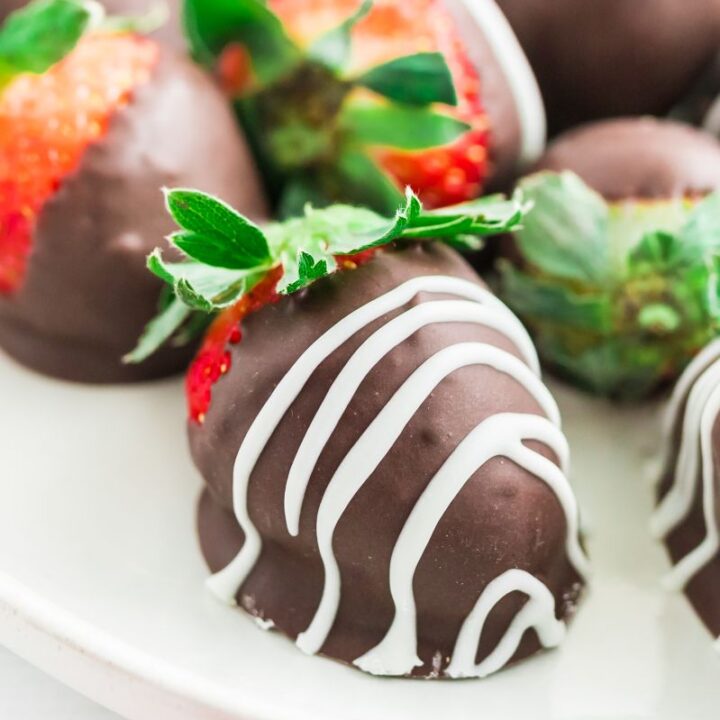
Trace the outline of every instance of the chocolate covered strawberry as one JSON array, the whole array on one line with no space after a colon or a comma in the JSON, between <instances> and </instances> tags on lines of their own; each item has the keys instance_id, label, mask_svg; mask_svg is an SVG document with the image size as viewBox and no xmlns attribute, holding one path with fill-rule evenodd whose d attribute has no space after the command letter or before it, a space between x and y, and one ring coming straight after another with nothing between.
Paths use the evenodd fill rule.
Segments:
<instances>
[{"instance_id":1,"label":"chocolate covered strawberry","mask_svg":"<svg viewBox=\"0 0 720 720\"><path fill-rule=\"evenodd\" d=\"M404 187L410 185L430 208L474 199L487 188L504 184L515 175L519 166L539 154L544 140L544 113L531 71L501 12L492 1L481 4L455 0L379 1L275 0L266 4L257 0L241 0L231 4L216 0L191 0L187 4L187 20L196 54L219 74L227 90L237 98L238 113L251 139L281 213L296 213L305 201L347 200L368 203L380 211L390 212L401 198Z\"/></svg>"},{"instance_id":2,"label":"chocolate covered strawberry","mask_svg":"<svg viewBox=\"0 0 720 720\"><path fill-rule=\"evenodd\" d=\"M187 181L231 197L253 215L265 212L253 166L223 98L201 71L152 40L130 31L130 21L105 20L101 5L73 0L39 0L9 17L0 33L0 346L28 366L55 376L82 381L125 381L157 376L182 368L189 349L168 349L143 366L127 366L121 359L133 346L138 333L161 303L161 285L146 276L144 257L169 230L160 188L167 183Z\"/></svg>"},{"instance_id":3,"label":"chocolate covered strawberry","mask_svg":"<svg viewBox=\"0 0 720 720\"><path fill-rule=\"evenodd\" d=\"M516 228L526 209L521 203L486 201L426 213L411 191L393 219L351 206L307 207L304 216L260 228L214 198L192 191L169 191L167 204L180 229L169 240L188 257L181 263L167 263L155 252L149 267L169 283L180 302L196 312L219 313L187 378L191 413L188 430L191 455L207 486L198 506L198 536L211 572L206 586L221 602L242 607L265 628L273 627L294 640L303 653L326 655L378 676L484 677L541 649L560 645L579 601L589 565L579 538L577 504L566 475L568 452L556 403L540 379L537 356L525 329L455 251L442 244ZM152 325L143 342L162 339L160 324Z\"/></svg>"},{"instance_id":4,"label":"chocolate covered strawberry","mask_svg":"<svg viewBox=\"0 0 720 720\"><path fill-rule=\"evenodd\" d=\"M608 121L583 127L557 138L538 165L539 172L523 180L520 186L534 207L515 236L514 250L501 266L504 297L533 332L541 355L549 366L582 387L612 397L632 399L642 397L675 378L704 345L720 333L720 274L717 267L720 239L720 145L712 136L680 123L639 118Z\"/></svg>"}]
</instances>

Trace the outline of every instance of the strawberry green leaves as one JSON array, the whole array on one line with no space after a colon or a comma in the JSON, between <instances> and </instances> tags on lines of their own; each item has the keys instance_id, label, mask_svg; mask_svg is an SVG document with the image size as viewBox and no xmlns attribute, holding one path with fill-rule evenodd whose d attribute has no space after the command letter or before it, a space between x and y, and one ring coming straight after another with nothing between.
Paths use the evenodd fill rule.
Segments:
<instances>
[{"instance_id":1,"label":"strawberry green leaves","mask_svg":"<svg viewBox=\"0 0 720 720\"><path fill-rule=\"evenodd\" d=\"M374 104L367 103L346 107L340 115L341 126L350 132L354 138L362 144L373 146L387 146L405 150L418 150L444 145L457 139L470 128L467 124L452 117L425 109L409 106Z\"/></svg>"},{"instance_id":2,"label":"strawberry green leaves","mask_svg":"<svg viewBox=\"0 0 720 720\"><path fill-rule=\"evenodd\" d=\"M152 320L147 325L135 348L129 353L123 357L123 362L130 364L140 363L152 355L166 342L172 337L191 315L193 309L174 296L170 303Z\"/></svg>"},{"instance_id":3,"label":"strawberry green leaves","mask_svg":"<svg viewBox=\"0 0 720 720\"><path fill-rule=\"evenodd\" d=\"M710 250L720 253L720 193L714 193L706 198L692 211L681 232L682 252L684 256L696 257L704 255Z\"/></svg>"},{"instance_id":4,"label":"strawberry green leaves","mask_svg":"<svg viewBox=\"0 0 720 720\"><path fill-rule=\"evenodd\" d=\"M355 79L357 83L387 98L403 103L414 105L426 105L437 102L453 106L457 104L457 97L451 74L443 56L439 53L427 52L397 58L369 70Z\"/></svg>"},{"instance_id":5,"label":"strawberry green leaves","mask_svg":"<svg viewBox=\"0 0 720 720\"><path fill-rule=\"evenodd\" d=\"M534 207L523 227L516 236L517 243L528 262L550 275L566 279L587 282L600 282L610 274L610 250L607 240L609 212L606 204L602 198L588 187L574 173L566 172L561 174L545 173L531 176L520 183L523 191Z\"/></svg>"},{"instance_id":6,"label":"strawberry green leaves","mask_svg":"<svg viewBox=\"0 0 720 720\"><path fill-rule=\"evenodd\" d=\"M296 272L292 273L297 278L289 283L285 282L280 289L283 294L290 294L294 293L329 274L328 262L324 259L318 260L308 253L301 251L299 255Z\"/></svg>"},{"instance_id":7,"label":"strawberry green leaves","mask_svg":"<svg viewBox=\"0 0 720 720\"><path fill-rule=\"evenodd\" d=\"M337 27L322 36L309 47L309 56L333 69L340 70L348 63L351 47L351 32L355 25L367 15L372 7L372 1L364 0L355 12Z\"/></svg>"},{"instance_id":8,"label":"strawberry green leaves","mask_svg":"<svg viewBox=\"0 0 720 720\"><path fill-rule=\"evenodd\" d=\"M254 72L261 83L271 83L281 78L297 66L301 56L300 50L288 37L280 21L261 0L185 0L185 25L192 48L197 59L205 64L212 66L215 59L229 43L242 43L251 55Z\"/></svg>"},{"instance_id":9,"label":"strawberry green leaves","mask_svg":"<svg viewBox=\"0 0 720 720\"><path fill-rule=\"evenodd\" d=\"M370 207L382 214L390 214L402 200L402 192L392 180L362 148L347 147L338 157L333 168L335 178L343 189L343 194L354 199L355 203ZM302 206L289 206L289 210L295 210L295 214L302 211Z\"/></svg>"},{"instance_id":10,"label":"strawberry green leaves","mask_svg":"<svg viewBox=\"0 0 720 720\"><path fill-rule=\"evenodd\" d=\"M170 287L173 298L147 327L136 349L125 358L129 362L140 362L167 341L190 340L190 327L203 327L195 322L197 314L211 315L232 306L274 272L280 276L275 290L280 296L293 293L338 270L338 258L347 258L397 242L414 242L436 238L455 244L459 234L480 236L516 230L529 207L518 197L506 201L496 197L441 211L424 211L418 197L410 190L391 219L370 210L346 205L337 205L321 209L306 206L303 216L259 227L216 198L197 191L179 189L166 191L166 207L181 229L168 237L169 244L186 257L180 261L166 261L159 249L148 257L148 269Z\"/></svg>"},{"instance_id":11,"label":"strawberry green leaves","mask_svg":"<svg viewBox=\"0 0 720 720\"><path fill-rule=\"evenodd\" d=\"M0 29L0 90L18 74L26 72L33 73L43 73L70 52L92 23L102 19L104 11L100 4L89 0L35 0L23 8L11 14Z\"/></svg>"},{"instance_id":12,"label":"strawberry green leaves","mask_svg":"<svg viewBox=\"0 0 720 720\"><path fill-rule=\"evenodd\" d=\"M354 29L374 10L372 0L358 0L355 10L335 27L304 45L287 31L280 18L262 0L186 0L186 23L196 58L221 75L226 48L240 45L249 55L253 80L244 83L235 100L236 111L267 183L269 197L281 215L302 214L302 198L311 197L320 205L342 202L369 205L380 213L391 213L402 196L402 184L396 184L387 168L382 168L377 149L419 152L449 145L469 131L469 125L451 116L450 107L458 103L452 75L441 52L420 52L394 58L373 67L355 70L353 54Z\"/></svg>"},{"instance_id":13,"label":"strawberry green leaves","mask_svg":"<svg viewBox=\"0 0 720 720\"><path fill-rule=\"evenodd\" d=\"M166 202L168 210L182 230L171 237L171 241L189 257L209 266L238 270L268 266L272 259L266 238L257 226L218 199L195 191L178 189L166 193Z\"/></svg>"},{"instance_id":14,"label":"strawberry green leaves","mask_svg":"<svg viewBox=\"0 0 720 720\"><path fill-rule=\"evenodd\" d=\"M412 192L408 190L405 200L392 219L388 220L369 210L345 205L337 205L318 210L309 206L305 208L303 217L290 219L284 223L269 226L268 232L281 260L284 272L278 286L279 294L289 294L334 271L337 267L336 256L351 256L385 245L402 238L407 229L421 215L422 207L418 199Z\"/></svg>"},{"instance_id":15,"label":"strawberry green leaves","mask_svg":"<svg viewBox=\"0 0 720 720\"><path fill-rule=\"evenodd\" d=\"M150 33L167 21L168 9L161 5L152 6L143 16L106 16L104 6L96 0L34 0L10 15L0 29L0 91L20 73L40 74L45 72L71 52L85 33L92 30L100 29L105 32Z\"/></svg>"},{"instance_id":16,"label":"strawberry green leaves","mask_svg":"<svg viewBox=\"0 0 720 720\"><path fill-rule=\"evenodd\" d=\"M701 202L687 200L606 202L571 173L545 173L528 178L520 184L534 207L514 236L519 261L501 263L502 291L507 302L528 324L547 363L580 386L600 394L623 398L640 398L679 373L696 351L720 332L720 309L718 259L720 252L720 194L713 194Z\"/></svg>"}]
</instances>

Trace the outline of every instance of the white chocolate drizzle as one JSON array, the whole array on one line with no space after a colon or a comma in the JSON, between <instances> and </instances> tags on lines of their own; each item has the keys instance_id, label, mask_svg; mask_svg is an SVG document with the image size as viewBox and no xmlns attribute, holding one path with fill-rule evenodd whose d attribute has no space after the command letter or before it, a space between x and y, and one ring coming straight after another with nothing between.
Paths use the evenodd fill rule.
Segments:
<instances>
[{"instance_id":1,"label":"white chocolate drizzle","mask_svg":"<svg viewBox=\"0 0 720 720\"><path fill-rule=\"evenodd\" d=\"M308 628L296 638L298 646L308 654L320 651L334 623L340 599L341 586L340 571L332 547L335 528L353 498L388 453L418 410L440 383L457 369L481 364L506 375L524 387L545 415L501 413L485 419L461 442L423 492L401 532L391 559L390 584L396 612L394 622L382 643L355 662L365 670L383 674L406 674L420 663L416 655L415 605L412 587L414 572L434 531L450 504L477 469L494 457L504 456L544 481L555 494L567 520L566 553L580 576L587 575L587 562L578 542L578 517L575 499L566 478L567 444L559 428L560 418L556 403L539 378L539 365L532 342L515 316L490 292L470 281L444 276L429 276L412 279L347 315L316 340L299 358L275 388L242 440L234 465L233 496L235 515L247 538L239 554L226 568L209 579L210 590L230 604L260 556L261 538L248 513L247 494L251 474L273 432L318 366L360 329L409 303L420 292L449 295L463 299L427 301L405 309L366 339L351 356L331 386L309 426L291 466L286 485L285 514L289 532L297 536L305 492L319 456L366 376L386 355L420 329L434 323L477 323L504 335L513 343L525 361L494 345L478 342L457 343L438 351L414 370L372 421L340 463L323 494L316 518L317 541L325 572L322 599ZM459 656L450 663L454 676L485 675L504 665L513 655L526 629L534 626L543 644L549 647L560 642L565 624L555 619L555 600L546 586L526 572L513 569L495 580L485 589L459 635L456 647ZM486 614L506 595L519 590L529 597L497 648L478 666L473 662ZM561 467L522 444L529 439L542 442L558 456ZM476 632L474 652L469 650Z\"/></svg>"},{"instance_id":2,"label":"white chocolate drizzle","mask_svg":"<svg viewBox=\"0 0 720 720\"><path fill-rule=\"evenodd\" d=\"M530 64L510 24L495 0L462 0L463 4L483 32L504 75L513 98L521 132L521 145L518 160L518 167L522 168L535 162L541 155L545 147L547 131L547 124L545 108L538 82Z\"/></svg>"},{"instance_id":3,"label":"white chocolate drizzle","mask_svg":"<svg viewBox=\"0 0 720 720\"><path fill-rule=\"evenodd\" d=\"M542 417L528 414L503 413L489 417L467 435L432 479L412 511L402 530L392 555L390 569L390 587L395 607L395 615L390 629L380 644L355 662L362 669L375 674L405 674L422 663L416 655L416 616L412 585L416 568L438 524L451 503L477 470L494 457L504 456L547 483L558 498L567 518L566 541L567 554L580 575L588 576L587 562L578 540L577 509L575 497L566 478L569 452L565 437L556 425ZM524 445L528 440L536 440L548 446L560 460L561 468ZM479 632L470 657L472 665L456 660L457 646L453 657L454 668L464 677L475 675L474 663L479 637ZM500 597L488 605L484 594L494 595L488 586L475 607L473 623L485 623L480 608L491 610ZM553 599L550 604L552 619L555 623Z\"/></svg>"},{"instance_id":4,"label":"white chocolate drizzle","mask_svg":"<svg viewBox=\"0 0 720 720\"><path fill-rule=\"evenodd\" d=\"M289 532L294 535L298 535L300 513L304 494L312 472L321 452L361 383L373 367L394 348L421 328L429 324L459 322L481 324L511 337L516 346L522 350L528 364L534 363L534 350L521 324L507 323L509 313L500 312L471 301L437 301L422 304L411 309L391 321L377 331L360 346L336 378L307 430L290 470L285 493L285 511Z\"/></svg>"},{"instance_id":5,"label":"white chocolate drizzle","mask_svg":"<svg viewBox=\"0 0 720 720\"><path fill-rule=\"evenodd\" d=\"M528 367L514 356L493 346L482 343L458 343L438 352L413 372L383 408L342 461L324 493L317 515L316 531L320 554L324 564L325 580L322 598L315 616L308 629L298 637L297 644L305 652L314 653L320 650L333 624L340 598L340 573L332 548L332 539L336 525L350 502L396 441L407 424L437 385L452 372L463 367L482 364L509 375L527 389L543 410L555 423L559 422L559 413L552 397L539 378L530 371ZM493 436L490 441L499 447L506 447L505 438ZM515 429L507 425L505 429L515 434Z\"/></svg>"},{"instance_id":6,"label":"white chocolate drizzle","mask_svg":"<svg viewBox=\"0 0 720 720\"><path fill-rule=\"evenodd\" d=\"M676 385L664 419L664 445L668 450L668 465L675 442L674 434L681 421L680 444L674 468L673 482L654 513L650 528L656 537L664 538L688 517L698 490L701 496L706 535L701 543L677 562L665 579L666 586L671 589L681 590L714 556L720 548L720 531L715 513L715 472L712 441L713 429L720 413L720 339L708 345L688 367Z\"/></svg>"},{"instance_id":7,"label":"white chocolate drizzle","mask_svg":"<svg viewBox=\"0 0 720 720\"><path fill-rule=\"evenodd\" d=\"M564 623L555 618L555 598L542 582L529 573L518 569L511 569L492 581L484 590L473 609L464 622L455 645L452 658L446 672L451 678L485 677L501 669L511 660L527 629L534 628L543 647L547 648L556 647L564 640L566 628ZM475 658L485 621L496 604L509 594L518 591L528 595L528 600L512 621L510 626L496 648L479 664L475 664Z\"/></svg>"},{"instance_id":8,"label":"white chocolate drizzle","mask_svg":"<svg viewBox=\"0 0 720 720\"><path fill-rule=\"evenodd\" d=\"M345 342L368 324L405 305L419 292L454 295L496 308L499 313L503 313L519 332L524 335L523 346L530 349L533 370L539 371L539 362L529 337L513 314L489 291L468 280L445 276L422 276L408 281L354 311L328 330L305 351L281 380L253 422L242 442L235 460L233 472L233 507L236 518L245 535L243 547L234 560L225 568L208 579L207 586L212 593L229 604L234 604L237 592L256 562L262 547L260 536L248 513L247 504L247 492L251 474L268 441L289 408L319 365Z\"/></svg>"}]
</instances>

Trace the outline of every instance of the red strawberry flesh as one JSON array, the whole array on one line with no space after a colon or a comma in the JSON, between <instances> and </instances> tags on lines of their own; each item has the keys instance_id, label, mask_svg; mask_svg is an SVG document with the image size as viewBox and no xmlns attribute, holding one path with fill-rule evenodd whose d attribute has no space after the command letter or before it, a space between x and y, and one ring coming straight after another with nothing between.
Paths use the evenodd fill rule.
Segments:
<instances>
[{"instance_id":1,"label":"red strawberry flesh","mask_svg":"<svg viewBox=\"0 0 720 720\"><path fill-rule=\"evenodd\" d=\"M251 313L279 299L275 289L282 274L282 268L277 268L237 303L223 312L213 321L204 338L201 346L187 373L186 380L186 391L189 415L192 421L202 424L211 402L213 385L230 369L231 356L228 347L239 342L242 336L241 321Z\"/></svg>"},{"instance_id":2,"label":"red strawberry flesh","mask_svg":"<svg viewBox=\"0 0 720 720\"><path fill-rule=\"evenodd\" d=\"M277 285L283 273L282 268L278 267L269 273L267 277L237 303L222 313L213 321L204 338L201 346L186 376L186 394L190 420L201 425L211 404L213 388L217 381L229 371L231 364L230 346L239 343L242 338L242 321L250 314L280 299L276 291ZM377 253L379 249L370 249L354 255L336 256L339 271L348 271L370 262Z\"/></svg>"},{"instance_id":3,"label":"red strawberry flesh","mask_svg":"<svg viewBox=\"0 0 720 720\"><path fill-rule=\"evenodd\" d=\"M0 96L0 294L12 294L22 283L31 251L34 231L43 206L60 188L64 179L78 167L85 149L103 137L115 112L131 101L134 90L148 79L158 57L158 47L153 41L129 34L96 34L85 37L66 58L42 75L25 74L15 78Z\"/></svg>"},{"instance_id":4,"label":"red strawberry flesh","mask_svg":"<svg viewBox=\"0 0 720 720\"><path fill-rule=\"evenodd\" d=\"M469 124L472 128L452 145L414 152L383 149L376 150L375 158L401 188L411 185L427 207L440 207L467 201L480 195L490 173L489 148L490 130L487 116L482 103L480 78L463 47L453 20L440 0L420 0L410 3L399 0L377 0L369 13L353 30L353 54L350 70L358 71L411 53L435 51L443 54L449 66L458 94L458 107L442 109ZM358 8L359 0L270 0L269 5L282 19L291 35L303 44L307 44L320 35L338 25Z\"/></svg>"}]
</instances>

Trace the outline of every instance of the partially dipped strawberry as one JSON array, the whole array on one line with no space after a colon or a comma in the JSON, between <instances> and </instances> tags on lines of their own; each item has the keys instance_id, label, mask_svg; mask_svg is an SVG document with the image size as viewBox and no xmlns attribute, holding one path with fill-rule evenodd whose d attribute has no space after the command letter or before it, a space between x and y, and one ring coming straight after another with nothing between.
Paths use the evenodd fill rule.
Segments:
<instances>
[{"instance_id":1,"label":"partially dipped strawberry","mask_svg":"<svg viewBox=\"0 0 720 720\"><path fill-rule=\"evenodd\" d=\"M69 56L43 74L26 74L11 81L0 98L0 157L2 161L0 180L0 225L4 228L0 250L0 292L10 296L21 286L26 274L33 238L43 206L57 193L65 178L76 170L88 146L106 135L112 116L127 105L133 92L147 82L158 60L158 47L149 40L137 36L96 33L83 39Z\"/></svg>"},{"instance_id":2,"label":"partially dipped strawberry","mask_svg":"<svg viewBox=\"0 0 720 720\"><path fill-rule=\"evenodd\" d=\"M544 139L544 112L530 69L501 12L491 1L484 4L442 0L360 2L356 0L274 0L266 5L256 0L242 0L232 5L217 0L188 2L188 22L196 54L219 73L227 90L237 98L240 117L251 138L275 201L283 214L298 212L304 202L353 201L367 204L389 213L401 197L404 186L411 186L429 207L441 207L473 199L489 187L501 186L514 177L521 165L539 155Z\"/></svg>"},{"instance_id":3,"label":"partially dipped strawberry","mask_svg":"<svg viewBox=\"0 0 720 720\"><path fill-rule=\"evenodd\" d=\"M101 6L68 0L42 0L11 16L0 33L0 69L6 70L0 98L0 346L24 364L53 376L89 382L130 381L167 374L183 368L192 349L170 349L142 366L123 365L121 357L131 349L139 331L157 311L162 287L145 273L145 256L169 230L160 187L173 182L192 182L210 191L225 192L252 214L264 214L264 206L251 161L221 95L199 69L147 38L130 31L111 29L128 23L103 25Z\"/></svg>"},{"instance_id":4,"label":"partially dipped strawberry","mask_svg":"<svg viewBox=\"0 0 720 720\"><path fill-rule=\"evenodd\" d=\"M496 196L440 210L425 211L416 195L408 188L403 204L390 219L367 209L339 204L320 210L307 206L302 217L260 227L220 200L201 192L180 189L167 192L167 208L180 229L168 237L171 246L185 256L181 262L167 261L158 249L148 257L148 268L171 288L173 299L147 327L129 362L141 361L192 327L200 330L210 323L199 351L187 374L187 391L190 419L201 425L211 402L212 388L230 369L230 348L242 340L242 321L249 315L287 295L298 292L329 274L348 272L373 261L375 255L394 245L438 239L456 247L478 249L481 238L517 228L528 208L519 197L508 202Z\"/></svg>"}]
</instances>

